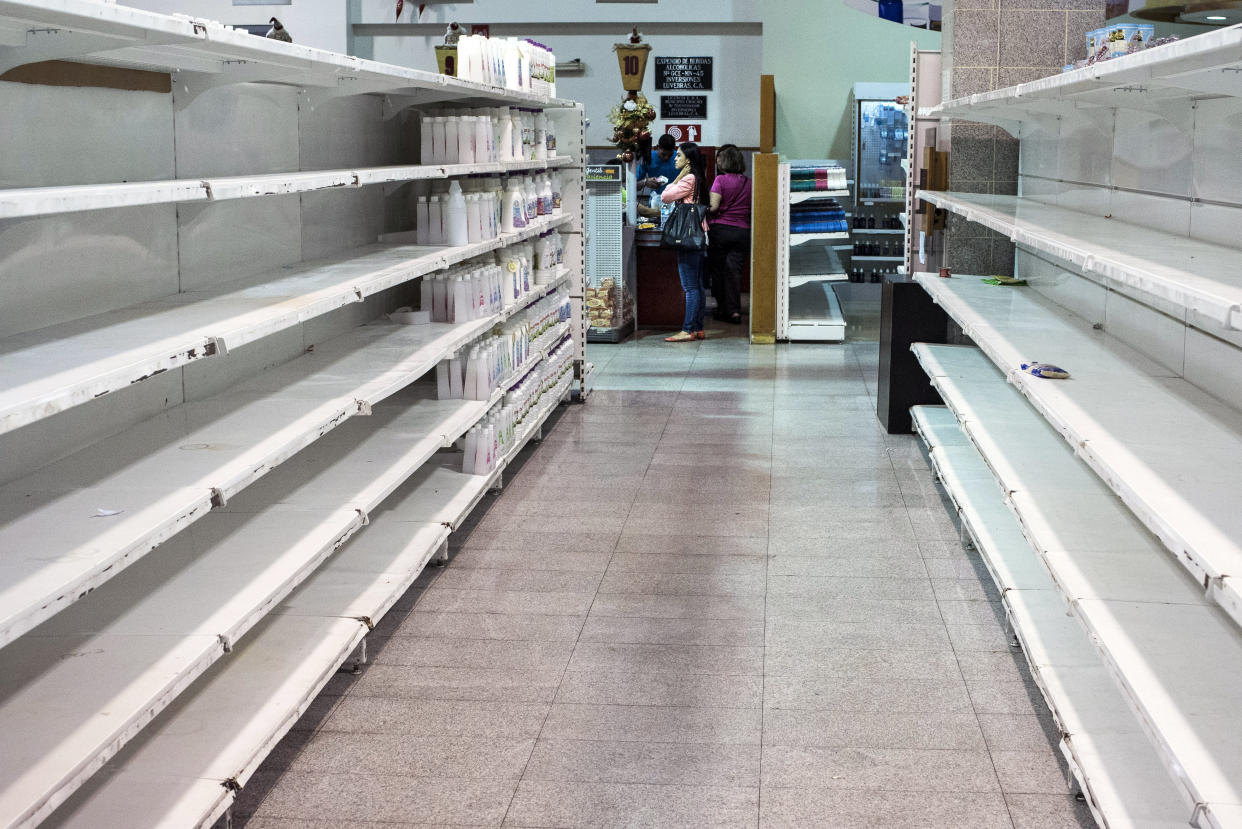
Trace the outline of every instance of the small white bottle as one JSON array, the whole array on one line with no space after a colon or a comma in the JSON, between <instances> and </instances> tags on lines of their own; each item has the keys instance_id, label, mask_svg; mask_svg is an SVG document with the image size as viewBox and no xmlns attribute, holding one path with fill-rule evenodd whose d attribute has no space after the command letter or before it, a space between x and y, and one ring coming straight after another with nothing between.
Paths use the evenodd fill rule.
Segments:
<instances>
[{"instance_id":1,"label":"small white bottle","mask_svg":"<svg viewBox=\"0 0 1242 829\"><path fill-rule=\"evenodd\" d=\"M451 392L449 378L449 366L447 361L442 360L438 363L436 368L437 390L437 399L443 400L450 399Z\"/></svg>"},{"instance_id":2,"label":"small white bottle","mask_svg":"<svg viewBox=\"0 0 1242 829\"><path fill-rule=\"evenodd\" d=\"M423 277L433 279L432 285L433 291L432 320L435 322L448 322L447 307L447 296L448 288L447 281L443 278L438 276L436 277Z\"/></svg>"},{"instance_id":3,"label":"small white bottle","mask_svg":"<svg viewBox=\"0 0 1242 829\"><path fill-rule=\"evenodd\" d=\"M526 212L528 224L538 218L538 193L532 177L528 176L524 179L524 184L526 203Z\"/></svg>"},{"instance_id":4,"label":"small white bottle","mask_svg":"<svg viewBox=\"0 0 1242 829\"><path fill-rule=\"evenodd\" d=\"M432 159L431 163L435 165L443 165L446 161L446 119L442 116L436 116L431 119L432 123Z\"/></svg>"},{"instance_id":5,"label":"small white bottle","mask_svg":"<svg viewBox=\"0 0 1242 829\"><path fill-rule=\"evenodd\" d=\"M420 310L424 311L431 312L434 320L434 278L430 275L424 275L420 280Z\"/></svg>"},{"instance_id":6,"label":"small white bottle","mask_svg":"<svg viewBox=\"0 0 1242 829\"><path fill-rule=\"evenodd\" d=\"M494 144L491 120L488 115L479 115L474 118L475 130L475 160L480 163L494 161Z\"/></svg>"},{"instance_id":7,"label":"small white bottle","mask_svg":"<svg viewBox=\"0 0 1242 829\"><path fill-rule=\"evenodd\" d=\"M454 355L449 361L450 399L463 399L463 371L462 360L460 356Z\"/></svg>"},{"instance_id":8,"label":"small white bottle","mask_svg":"<svg viewBox=\"0 0 1242 829\"><path fill-rule=\"evenodd\" d=\"M558 216L563 213L563 208L562 199L563 195L562 186L562 175L558 172L553 172L549 177L552 185L553 215Z\"/></svg>"},{"instance_id":9,"label":"small white bottle","mask_svg":"<svg viewBox=\"0 0 1242 829\"><path fill-rule=\"evenodd\" d=\"M496 113L498 161L504 162L512 160L513 124L507 109L499 109Z\"/></svg>"},{"instance_id":10,"label":"small white bottle","mask_svg":"<svg viewBox=\"0 0 1242 829\"><path fill-rule=\"evenodd\" d=\"M479 441L479 428L475 426L469 429L464 437L463 444L463 449L462 472L465 474L475 474L475 459L477 454Z\"/></svg>"},{"instance_id":11,"label":"small white bottle","mask_svg":"<svg viewBox=\"0 0 1242 829\"><path fill-rule=\"evenodd\" d=\"M460 119L454 115L445 118L445 153L443 163L449 165L458 163L459 145L459 135Z\"/></svg>"},{"instance_id":12,"label":"small white bottle","mask_svg":"<svg viewBox=\"0 0 1242 829\"><path fill-rule=\"evenodd\" d=\"M451 246L462 246L469 243L466 201L460 184L457 180L453 180L450 185L448 200L443 215L444 237L444 243Z\"/></svg>"},{"instance_id":13,"label":"small white bottle","mask_svg":"<svg viewBox=\"0 0 1242 829\"><path fill-rule=\"evenodd\" d=\"M452 281L451 308L451 321L455 323L467 322L472 319L470 296L468 284L464 282L462 277L458 276Z\"/></svg>"},{"instance_id":14,"label":"small white bottle","mask_svg":"<svg viewBox=\"0 0 1242 829\"><path fill-rule=\"evenodd\" d=\"M419 196L417 200L416 211L416 244L422 246L428 245L430 240L430 219L428 201L426 196Z\"/></svg>"},{"instance_id":15,"label":"small white bottle","mask_svg":"<svg viewBox=\"0 0 1242 829\"><path fill-rule=\"evenodd\" d=\"M482 227L482 219L480 199L480 194L471 193L466 200L468 241L472 244L480 242L483 238Z\"/></svg>"},{"instance_id":16,"label":"small white bottle","mask_svg":"<svg viewBox=\"0 0 1242 829\"><path fill-rule=\"evenodd\" d=\"M430 245L436 246L444 244L443 231L443 206L440 197L433 195L428 199L428 240Z\"/></svg>"},{"instance_id":17,"label":"small white bottle","mask_svg":"<svg viewBox=\"0 0 1242 829\"><path fill-rule=\"evenodd\" d=\"M523 142L522 137L523 127L520 109L512 108L509 111L512 126L511 141L508 160L513 161L523 160L525 157L522 151Z\"/></svg>"},{"instance_id":18,"label":"small white bottle","mask_svg":"<svg viewBox=\"0 0 1242 829\"><path fill-rule=\"evenodd\" d=\"M429 165L434 162L433 118L427 115L423 115L420 120L420 162L424 165Z\"/></svg>"},{"instance_id":19,"label":"small white bottle","mask_svg":"<svg viewBox=\"0 0 1242 829\"><path fill-rule=\"evenodd\" d=\"M553 193L549 177L545 175L539 179L539 215L552 215L554 207L553 204Z\"/></svg>"},{"instance_id":20,"label":"small white bottle","mask_svg":"<svg viewBox=\"0 0 1242 829\"><path fill-rule=\"evenodd\" d=\"M551 160L557 156L556 119L545 113L545 131L546 157Z\"/></svg>"},{"instance_id":21,"label":"small white bottle","mask_svg":"<svg viewBox=\"0 0 1242 829\"><path fill-rule=\"evenodd\" d=\"M469 351L465 366L465 371L463 391L464 399L478 400L479 399L476 395L477 379L479 368L479 349L473 346Z\"/></svg>"},{"instance_id":22,"label":"small white bottle","mask_svg":"<svg viewBox=\"0 0 1242 829\"><path fill-rule=\"evenodd\" d=\"M474 164L477 159L476 154L475 137L476 125L474 116L464 116L459 119L458 140L458 164Z\"/></svg>"},{"instance_id":23,"label":"small white bottle","mask_svg":"<svg viewBox=\"0 0 1242 829\"><path fill-rule=\"evenodd\" d=\"M504 206L502 212L502 230L507 233L511 233L526 226L525 195L519 187L518 179L514 177L509 180L508 188L505 193Z\"/></svg>"}]
</instances>

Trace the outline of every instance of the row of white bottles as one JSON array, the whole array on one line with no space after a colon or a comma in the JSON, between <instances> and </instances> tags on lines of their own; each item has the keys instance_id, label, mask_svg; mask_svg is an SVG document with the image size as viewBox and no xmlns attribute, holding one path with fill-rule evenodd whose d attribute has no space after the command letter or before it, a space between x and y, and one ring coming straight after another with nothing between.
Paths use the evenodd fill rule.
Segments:
<instances>
[{"instance_id":1,"label":"row of white bottles","mask_svg":"<svg viewBox=\"0 0 1242 829\"><path fill-rule=\"evenodd\" d=\"M420 309L431 311L431 321L458 323L484 318L501 312L506 305L507 284L512 281L494 260L488 262L485 256L480 261L422 277L420 287Z\"/></svg>"},{"instance_id":2,"label":"row of white bottles","mask_svg":"<svg viewBox=\"0 0 1242 829\"><path fill-rule=\"evenodd\" d=\"M556 174L547 174L539 176L510 177L504 194L502 210L502 228L506 233L527 227L532 222L543 216L555 216L563 213L561 198L561 177Z\"/></svg>"},{"instance_id":3,"label":"row of white bottles","mask_svg":"<svg viewBox=\"0 0 1242 829\"><path fill-rule=\"evenodd\" d=\"M550 393L554 395L554 400L559 400L572 378L570 372L572 368L573 348L572 342L567 341L553 350L545 361L533 372L506 393L504 401L506 408L512 408L516 415L516 423L520 426L524 425L528 418L541 409L546 395Z\"/></svg>"},{"instance_id":4,"label":"row of white bottles","mask_svg":"<svg viewBox=\"0 0 1242 829\"><path fill-rule=\"evenodd\" d=\"M555 97L555 55L547 46L527 39L509 38L492 38L480 35L462 35L457 42L457 77L462 80Z\"/></svg>"},{"instance_id":5,"label":"row of white bottles","mask_svg":"<svg viewBox=\"0 0 1242 829\"><path fill-rule=\"evenodd\" d=\"M453 110L440 114L423 114L420 125L420 163L428 165L472 164L496 162L543 161L555 157L557 144L554 119L541 110L502 107L470 110Z\"/></svg>"}]
</instances>

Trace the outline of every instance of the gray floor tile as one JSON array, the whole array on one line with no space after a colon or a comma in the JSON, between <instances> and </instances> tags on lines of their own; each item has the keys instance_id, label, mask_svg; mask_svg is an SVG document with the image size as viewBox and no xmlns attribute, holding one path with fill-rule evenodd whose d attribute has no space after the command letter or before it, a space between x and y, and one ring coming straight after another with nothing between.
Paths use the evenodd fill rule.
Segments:
<instances>
[{"instance_id":1,"label":"gray floor tile","mask_svg":"<svg viewBox=\"0 0 1242 829\"><path fill-rule=\"evenodd\" d=\"M609 705L644 705L667 706L758 708L762 706L764 679L760 674L725 673L711 674L682 671L666 671L650 672L645 668L627 671L605 670L574 670L571 663L571 670L565 674L556 697L556 702Z\"/></svg>"},{"instance_id":2,"label":"gray floor tile","mask_svg":"<svg viewBox=\"0 0 1242 829\"><path fill-rule=\"evenodd\" d=\"M795 645L770 645L765 651L765 676L803 676L910 679L955 679L961 676L957 657L949 648L910 650L910 643L903 640L897 640L900 648L862 649L823 646L818 640Z\"/></svg>"},{"instance_id":3,"label":"gray floor tile","mask_svg":"<svg viewBox=\"0 0 1242 829\"><path fill-rule=\"evenodd\" d=\"M598 594L591 608L591 616L622 616L652 618L743 619L763 619L765 599L761 596L681 596Z\"/></svg>"},{"instance_id":4,"label":"gray floor tile","mask_svg":"<svg viewBox=\"0 0 1242 829\"><path fill-rule=\"evenodd\" d=\"M398 636L426 637L456 639L482 639L575 642L587 616L579 615L477 613L435 611L418 609L407 616L396 632Z\"/></svg>"},{"instance_id":5,"label":"gray floor tile","mask_svg":"<svg viewBox=\"0 0 1242 829\"><path fill-rule=\"evenodd\" d=\"M517 787L516 781L457 779L440 776L425 778L402 776L372 776L356 774L288 772L269 794L256 814L260 817L277 817L324 820L339 826L351 825L362 813L375 822L404 823L485 825L499 826L504 817Z\"/></svg>"},{"instance_id":6,"label":"gray floor tile","mask_svg":"<svg viewBox=\"0 0 1242 829\"><path fill-rule=\"evenodd\" d=\"M1008 633L996 624L946 624L946 628L955 649L959 651L1007 651L1011 650Z\"/></svg>"},{"instance_id":7,"label":"gray floor tile","mask_svg":"<svg viewBox=\"0 0 1242 829\"><path fill-rule=\"evenodd\" d=\"M422 666L561 671L568 663L574 647L572 642L460 640L408 637L392 637L373 658L374 664L409 666Z\"/></svg>"},{"instance_id":8,"label":"gray floor tile","mask_svg":"<svg viewBox=\"0 0 1242 829\"><path fill-rule=\"evenodd\" d=\"M579 642L570 661L569 671L624 671L692 674L739 674L759 677L763 675L763 648L739 646L607 643Z\"/></svg>"},{"instance_id":9,"label":"gray floor tile","mask_svg":"<svg viewBox=\"0 0 1242 829\"><path fill-rule=\"evenodd\" d=\"M790 555L773 555L769 557L768 576L774 580L781 576L829 578L862 578L927 579L928 574L922 559L914 555L907 555L888 557L849 557Z\"/></svg>"},{"instance_id":10,"label":"gray floor tile","mask_svg":"<svg viewBox=\"0 0 1242 829\"><path fill-rule=\"evenodd\" d=\"M427 736L388 732L368 734L365 740L359 740L355 734L340 732L320 732L313 737L292 765L293 771L321 773L467 778L491 780L518 780L535 745L533 738L469 737L456 734Z\"/></svg>"},{"instance_id":11,"label":"gray floor tile","mask_svg":"<svg viewBox=\"0 0 1242 829\"><path fill-rule=\"evenodd\" d=\"M890 600L930 600L934 598L930 581L924 578L905 579L893 577L877 578L859 578L835 576L811 576L807 575L789 576L773 575L768 579L768 594L774 598L797 597L828 601L855 599Z\"/></svg>"},{"instance_id":12,"label":"gray floor tile","mask_svg":"<svg viewBox=\"0 0 1242 829\"><path fill-rule=\"evenodd\" d=\"M477 532L506 532L510 531L547 533L548 532L570 532L583 526L583 514L573 515L554 515L531 513L518 515L500 513L485 515L477 525ZM625 514L611 514L601 512L597 507L593 512L587 513L591 515L590 525L593 530L600 533L620 533L626 522Z\"/></svg>"},{"instance_id":13,"label":"gray floor tile","mask_svg":"<svg viewBox=\"0 0 1242 829\"><path fill-rule=\"evenodd\" d=\"M627 784L621 783L569 783L528 780L521 782L504 825L518 827L596 827L603 829L614 827L644 827L648 829L686 829L708 826L724 829L751 829L755 824L759 803L759 788Z\"/></svg>"},{"instance_id":14,"label":"gray floor tile","mask_svg":"<svg viewBox=\"0 0 1242 829\"><path fill-rule=\"evenodd\" d=\"M555 696L560 676L559 672L478 668L451 668L424 666L417 667L371 664L350 690L353 697L369 696L395 698L519 702L552 702Z\"/></svg>"},{"instance_id":15,"label":"gray floor tile","mask_svg":"<svg viewBox=\"0 0 1242 829\"><path fill-rule=\"evenodd\" d=\"M993 625L999 627L1003 627L1005 623L1005 612L1004 607L999 601L995 602L972 600L942 600L938 602L945 624L958 625Z\"/></svg>"},{"instance_id":16,"label":"gray floor tile","mask_svg":"<svg viewBox=\"0 0 1242 829\"><path fill-rule=\"evenodd\" d=\"M883 558L920 556L920 548L913 537L902 528L898 530L897 537L878 537L872 538L821 536L784 536L770 538L767 551L772 555L822 556L842 558L878 557Z\"/></svg>"},{"instance_id":17,"label":"gray floor tile","mask_svg":"<svg viewBox=\"0 0 1242 829\"><path fill-rule=\"evenodd\" d=\"M1085 803L1076 801L1074 797L1066 795L1022 794L1006 794L1005 797L1015 829L1094 829L1096 824Z\"/></svg>"},{"instance_id":18,"label":"gray floor tile","mask_svg":"<svg viewBox=\"0 0 1242 829\"><path fill-rule=\"evenodd\" d=\"M686 744L609 741L540 740L531 756L524 776L526 780L586 782L639 783L666 785L723 786L759 786L760 747L752 745Z\"/></svg>"},{"instance_id":19,"label":"gray floor tile","mask_svg":"<svg viewBox=\"0 0 1242 829\"><path fill-rule=\"evenodd\" d=\"M666 517L649 517L640 509L634 509L625 523L623 532L628 533L665 535L682 534L696 536L730 537L734 536L759 537L767 534L769 526L768 517L753 517L725 516L717 514L691 514L676 518Z\"/></svg>"},{"instance_id":20,"label":"gray floor tile","mask_svg":"<svg viewBox=\"0 0 1242 829\"><path fill-rule=\"evenodd\" d=\"M386 734L440 736L466 736L494 738L536 739L550 707L547 703L486 702L450 700L388 698L350 695L335 709L321 730L365 735Z\"/></svg>"},{"instance_id":21,"label":"gray floor tile","mask_svg":"<svg viewBox=\"0 0 1242 829\"><path fill-rule=\"evenodd\" d=\"M932 581L932 585L938 599L945 601L999 602L1001 598L999 592L989 577L975 579L936 579Z\"/></svg>"},{"instance_id":22,"label":"gray floor tile","mask_svg":"<svg viewBox=\"0 0 1242 829\"><path fill-rule=\"evenodd\" d=\"M977 682L1030 681L1029 670L1020 650L1007 648L1003 651L962 651L957 654L957 660L961 668L962 674L968 683Z\"/></svg>"},{"instance_id":23,"label":"gray floor tile","mask_svg":"<svg viewBox=\"0 0 1242 829\"><path fill-rule=\"evenodd\" d=\"M538 592L495 590L448 589L437 586L427 589L418 606L423 612L463 612L480 611L485 613L580 616L591 608L593 593L554 591Z\"/></svg>"},{"instance_id":24,"label":"gray floor tile","mask_svg":"<svg viewBox=\"0 0 1242 829\"><path fill-rule=\"evenodd\" d=\"M451 569L506 569L551 571L560 570L602 574L607 569L612 553L608 551L588 553L580 552L533 550L497 550L463 549L451 553Z\"/></svg>"},{"instance_id":25,"label":"gray floor tile","mask_svg":"<svg viewBox=\"0 0 1242 829\"><path fill-rule=\"evenodd\" d=\"M456 534L450 537L450 546L463 549L507 550L534 550L576 552L613 552L618 535L606 533L553 533L531 532L487 531L478 530L472 533L466 539L458 539Z\"/></svg>"},{"instance_id":26,"label":"gray floor tile","mask_svg":"<svg viewBox=\"0 0 1242 829\"><path fill-rule=\"evenodd\" d=\"M761 736L761 709L739 708L630 706L555 703L540 735L543 739L609 740L650 742L758 744Z\"/></svg>"},{"instance_id":27,"label":"gray floor tile","mask_svg":"<svg viewBox=\"0 0 1242 829\"><path fill-rule=\"evenodd\" d=\"M675 555L767 555L768 541L766 535L747 537L696 536L683 533L665 534L623 532L616 545L616 553Z\"/></svg>"},{"instance_id":28,"label":"gray floor tile","mask_svg":"<svg viewBox=\"0 0 1242 829\"><path fill-rule=\"evenodd\" d=\"M580 642L650 643L673 645L709 645L764 646L764 622L761 615L748 619L714 619L654 618L603 616L593 614L589 616L580 636Z\"/></svg>"},{"instance_id":29,"label":"gray floor tile","mask_svg":"<svg viewBox=\"0 0 1242 829\"><path fill-rule=\"evenodd\" d=\"M1024 713L1012 714L978 714L978 721L990 749L1008 751L1037 751L1054 749L1055 741L1045 730L1043 721L1034 713L1030 711Z\"/></svg>"},{"instance_id":30,"label":"gray floor tile","mask_svg":"<svg viewBox=\"0 0 1242 829\"><path fill-rule=\"evenodd\" d=\"M721 555L639 554L635 553L614 553L608 568L608 575L620 573L681 574L709 574L715 576L762 578L764 574L770 572L768 559L763 556Z\"/></svg>"},{"instance_id":31,"label":"gray floor tile","mask_svg":"<svg viewBox=\"0 0 1242 829\"><path fill-rule=\"evenodd\" d=\"M573 571L546 571L530 569L462 568L447 568L435 583L436 589L494 590L540 592L594 593L600 583L600 575Z\"/></svg>"},{"instance_id":32,"label":"gray floor tile","mask_svg":"<svg viewBox=\"0 0 1242 829\"><path fill-rule=\"evenodd\" d=\"M816 624L815 620L768 618L767 641L768 649L781 648L851 648L884 650L890 648L893 642L899 642L903 648L948 651L952 649L949 633L944 625L936 623L912 623L876 620L865 622L849 622L830 620L828 624ZM814 632L808 636L808 629Z\"/></svg>"},{"instance_id":33,"label":"gray floor tile","mask_svg":"<svg viewBox=\"0 0 1242 829\"><path fill-rule=\"evenodd\" d=\"M1001 795L953 792L881 792L824 788L786 788L764 787L759 829L857 829L862 826L877 829L909 829L933 827L952 827L956 829L1012 829L1005 802Z\"/></svg>"},{"instance_id":34,"label":"gray floor tile","mask_svg":"<svg viewBox=\"0 0 1242 829\"><path fill-rule=\"evenodd\" d=\"M1046 705L1040 691L1031 680L971 680L966 683L975 711L981 714L1022 714L1043 709Z\"/></svg>"},{"instance_id":35,"label":"gray floor tile","mask_svg":"<svg viewBox=\"0 0 1242 829\"><path fill-rule=\"evenodd\" d=\"M1056 755L1046 750L1034 751L1010 751L993 749L990 753L1002 790L1007 793L1022 794L1045 794L1062 796L1068 794L1067 777Z\"/></svg>"},{"instance_id":36,"label":"gray floor tile","mask_svg":"<svg viewBox=\"0 0 1242 829\"><path fill-rule=\"evenodd\" d=\"M812 674L785 676L768 674L764 684L764 704L770 708L843 711L886 712L972 713L974 709L964 682L960 678L918 679L834 677Z\"/></svg>"},{"instance_id":37,"label":"gray floor tile","mask_svg":"<svg viewBox=\"0 0 1242 829\"><path fill-rule=\"evenodd\" d=\"M782 632L796 630L801 626L809 631L808 635L835 635L828 629L828 622L938 624L942 621L938 604L929 599L901 599L783 596L769 596L767 604L767 614L770 622L780 622L776 629ZM857 647L868 647L861 644Z\"/></svg>"},{"instance_id":38,"label":"gray floor tile","mask_svg":"<svg viewBox=\"0 0 1242 829\"><path fill-rule=\"evenodd\" d=\"M988 753L981 750L855 748L851 747L821 747L765 746L762 760L762 781L765 793L769 787L865 789L913 792L999 792L998 780Z\"/></svg>"},{"instance_id":39,"label":"gray floor tile","mask_svg":"<svg viewBox=\"0 0 1242 829\"><path fill-rule=\"evenodd\" d=\"M973 714L942 714L889 712L873 713L854 711L813 711L768 708L764 711L763 745L814 746L832 747L839 746L890 748L979 750L986 748L980 726Z\"/></svg>"},{"instance_id":40,"label":"gray floor tile","mask_svg":"<svg viewBox=\"0 0 1242 829\"><path fill-rule=\"evenodd\" d=\"M763 596L765 591L766 574L762 571L743 574L721 574L642 572L610 572L599 583L599 594L649 595L750 596ZM722 558L714 556L700 556L696 558Z\"/></svg>"}]
</instances>

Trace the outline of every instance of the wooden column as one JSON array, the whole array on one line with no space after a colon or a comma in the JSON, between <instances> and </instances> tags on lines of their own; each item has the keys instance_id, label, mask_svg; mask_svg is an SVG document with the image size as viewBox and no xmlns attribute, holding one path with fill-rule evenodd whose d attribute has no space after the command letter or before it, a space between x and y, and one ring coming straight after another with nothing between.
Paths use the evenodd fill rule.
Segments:
<instances>
[{"instance_id":1,"label":"wooden column","mask_svg":"<svg viewBox=\"0 0 1242 829\"><path fill-rule=\"evenodd\" d=\"M752 245L750 311L751 342L755 344L774 344L776 339L777 287L777 258L779 241L777 231L778 189L778 156L773 153L757 153L752 158L753 174Z\"/></svg>"}]
</instances>

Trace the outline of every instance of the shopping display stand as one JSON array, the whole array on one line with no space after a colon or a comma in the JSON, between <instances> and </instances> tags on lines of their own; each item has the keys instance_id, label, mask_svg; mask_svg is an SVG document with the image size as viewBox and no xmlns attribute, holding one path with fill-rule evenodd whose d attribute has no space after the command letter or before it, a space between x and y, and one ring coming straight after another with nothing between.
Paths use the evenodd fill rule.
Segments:
<instances>
[{"instance_id":1,"label":"shopping display stand","mask_svg":"<svg viewBox=\"0 0 1242 829\"><path fill-rule=\"evenodd\" d=\"M792 191L791 172L792 168L839 167L834 161L782 161L778 166L778 185L777 338L781 340L842 342L846 337L846 322L832 284L847 281L847 274L833 245L849 242L848 230L826 231L794 231L791 222L791 208L815 200L831 200L835 204L851 195L848 188L830 190Z\"/></svg>"},{"instance_id":2,"label":"shopping display stand","mask_svg":"<svg viewBox=\"0 0 1242 829\"><path fill-rule=\"evenodd\" d=\"M0 821L6 825L209 825L227 810L262 761L341 664L365 658L365 638L455 530L562 401L589 392L584 233L584 119L581 105L260 38L215 23L81 0L55 3L17 1L0 3L0 66L22 66L27 83L0 83L5 111L32 113L6 136L5 180L21 185L0 191L0 221L20 256L7 256L0 277L21 286L0 311L0 451L6 458L0 501L0 723L9 736L0 759ZM410 184L479 174L528 173L561 172L564 211L495 238L454 246L419 245L411 236ZM466 322L400 326L383 315L418 301L419 278L553 230L565 238L565 261L552 277L503 310ZM429 106L515 106L543 108L555 125L558 147L547 160L419 165L417 117ZM487 400L439 400L432 369L559 288L568 290L575 310ZM486 475L463 474L455 443L518 383L540 382L539 400ZM39 83L42 61L65 60L86 83L69 87Z\"/></svg>"},{"instance_id":3,"label":"shopping display stand","mask_svg":"<svg viewBox=\"0 0 1242 829\"><path fill-rule=\"evenodd\" d=\"M1233 125L1242 114L1242 29L1232 27L1030 83L943 103L924 114L997 124L1022 141L1019 196L920 191L921 200L998 231L1017 244L1016 273L1028 286L986 285L978 275L919 273L914 277L975 346L915 345L913 350L949 409L916 408L914 418L964 519L979 535L1004 533L1029 577L1025 586L1001 575L999 545L982 544L1031 667L1060 724L1071 770L1101 825L1242 827L1242 596L1235 579L1242 560L1242 394L1242 284L1238 278L1239 173L1221 152L1235 143ZM1047 380L1021 368L1033 360L1056 362L1070 378ZM1072 660L1032 643L1056 636L1081 655ZM990 516L968 505L999 500L1008 508ZM1076 622L1076 629L1062 631L1061 613ZM1058 612L1036 612L1034 598ZM1124 699L1125 710L1104 700Z\"/></svg>"}]
</instances>

